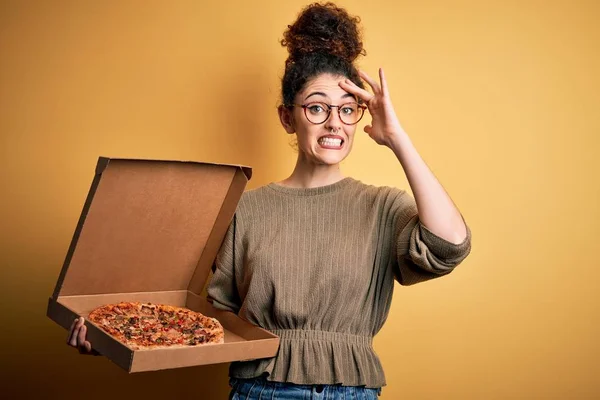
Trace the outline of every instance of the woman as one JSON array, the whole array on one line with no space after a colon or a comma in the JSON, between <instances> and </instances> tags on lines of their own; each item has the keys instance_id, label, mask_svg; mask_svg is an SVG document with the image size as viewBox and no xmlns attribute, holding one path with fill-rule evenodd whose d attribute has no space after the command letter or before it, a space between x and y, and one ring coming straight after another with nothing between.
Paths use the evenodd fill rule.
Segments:
<instances>
[{"instance_id":1,"label":"woman","mask_svg":"<svg viewBox=\"0 0 600 400\"><path fill-rule=\"evenodd\" d=\"M232 311L252 323L280 336L280 349L274 358L232 363L230 369L231 399L377 398L385 379L380 362L372 347L372 339L387 319L395 278L404 286L445 275L452 271L470 252L470 231L450 198L421 158L398 121L390 99L383 69L379 70L379 82L356 69L352 62L363 52L357 18L350 17L345 10L329 4L311 4L303 10L294 24L288 27L282 42L289 52L282 84L282 104L278 110L282 125L288 134L297 134L298 156L294 171L286 180L244 192L213 268L214 274L208 288L208 298L216 308ZM414 200L406 191L390 187L376 187L342 175L339 165L351 151L357 124L367 108L373 120L363 129L378 144L390 148L398 158L414 194ZM79 323L74 323L68 342L86 354L91 348ZM369 84L373 93L365 91L361 78Z\"/></svg>"}]
</instances>

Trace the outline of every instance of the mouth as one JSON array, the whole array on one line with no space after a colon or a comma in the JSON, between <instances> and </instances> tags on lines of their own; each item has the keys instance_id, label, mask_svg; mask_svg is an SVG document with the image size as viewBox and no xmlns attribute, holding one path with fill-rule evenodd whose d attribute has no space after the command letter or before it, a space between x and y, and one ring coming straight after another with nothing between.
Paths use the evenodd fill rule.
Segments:
<instances>
[{"instance_id":1,"label":"mouth","mask_svg":"<svg viewBox=\"0 0 600 400\"><path fill-rule=\"evenodd\" d=\"M342 149L342 148L344 144L344 140L341 136L335 135L327 135L320 137L317 142L319 146L325 149L338 150Z\"/></svg>"}]
</instances>

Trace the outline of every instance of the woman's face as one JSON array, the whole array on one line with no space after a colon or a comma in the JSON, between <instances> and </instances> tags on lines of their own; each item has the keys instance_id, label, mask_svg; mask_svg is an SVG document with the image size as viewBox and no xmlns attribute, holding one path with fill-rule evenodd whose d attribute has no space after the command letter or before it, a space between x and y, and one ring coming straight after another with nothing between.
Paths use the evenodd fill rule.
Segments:
<instances>
[{"instance_id":1,"label":"woman's face","mask_svg":"<svg viewBox=\"0 0 600 400\"><path fill-rule=\"evenodd\" d=\"M282 122L288 133L296 133L299 150L307 161L317 164L336 165L348 156L352 148L353 140L357 125L349 125L342 122L337 107L332 108L329 116L323 123L317 124L313 123L307 118L306 113L314 122L318 122L320 114L326 116L327 110L314 103L323 103L336 106L356 102L355 96L342 89L339 84L346 77L327 74L322 74L307 82L303 90L296 95L295 104L312 106L305 111L302 107L296 107L286 112L291 113L291 118L286 121L282 117ZM351 113L351 110L346 108L340 112L344 113Z\"/></svg>"}]
</instances>

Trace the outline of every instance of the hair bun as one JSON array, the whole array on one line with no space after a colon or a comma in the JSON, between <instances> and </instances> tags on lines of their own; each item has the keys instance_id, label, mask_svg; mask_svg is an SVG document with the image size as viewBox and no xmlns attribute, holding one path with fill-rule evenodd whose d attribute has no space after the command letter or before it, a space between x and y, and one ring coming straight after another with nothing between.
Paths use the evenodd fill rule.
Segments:
<instances>
[{"instance_id":1,"label":"hair bun","mask_svg":"<svg viewBox=\"0 0 600 400\"><path fill-rule=\"evenodd\" d=\"M293 25L288 25L288 29L284 33L284 37L280 44L288 49L289 56L286 63L292 62L307 54L318 52L334 55L351 63L360 55L365 55L359 27L360 18L351 16L343 9L330 2L324 4L314 3L303 9Z\"/></svg>"}]
</instances>

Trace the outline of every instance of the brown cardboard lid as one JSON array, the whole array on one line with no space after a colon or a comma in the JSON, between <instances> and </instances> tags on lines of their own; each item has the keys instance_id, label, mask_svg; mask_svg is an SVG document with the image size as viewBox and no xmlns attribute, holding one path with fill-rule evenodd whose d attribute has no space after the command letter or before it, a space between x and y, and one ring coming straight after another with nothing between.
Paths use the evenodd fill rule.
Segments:
<instances>
[{"instance_id":1,"label":"brown cardboard lid","mask_svg":"<svg viewBox=\"0 0 600 400\"><path fill-rule=\"evenodd\" d=\"M251 168L245 166L185 161L127 159L113 159L100 157L91 187L53 295L56 300L57 296L179 290L185 289L200 293L251 174Z\"/></svg>"}]
</instances>

